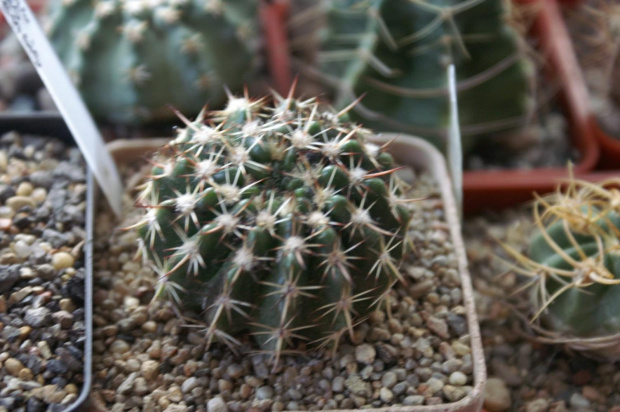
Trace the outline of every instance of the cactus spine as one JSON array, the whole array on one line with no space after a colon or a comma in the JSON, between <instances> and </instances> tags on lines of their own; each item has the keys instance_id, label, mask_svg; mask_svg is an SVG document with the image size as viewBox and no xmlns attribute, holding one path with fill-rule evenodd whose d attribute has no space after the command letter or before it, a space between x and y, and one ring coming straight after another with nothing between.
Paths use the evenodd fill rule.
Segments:
<instances>
[{"instance_id":1,"label":"cactus spine","mask_svg":"<svg viewBox=\"0 0 620 412\"><path fill-rule=\"evenodd\" d=\"M205 112L181 131L168 148L172 155L157 155L151 179L146 183L140 199L147 212L135 226L143 242L143 252L155 265L162 276L158 296L175 302L184 308L206 312L208 340L218 339L234 347L239 344L236 333L248 330L262 349L277 356L296 339L325 344L335 342L387 298L390 288L401 276L399 268L410 247L407 234L410 217L402 192L404 185L395 174L393 159L384 149L369 142L370 132L346 120L346 113L322 112L314 100L301 101L276 96L277 103L271 108L263 101L251 101L246 98L231 98L226 108L209 118Z\"/></svg>"},{"instance_id":2,"label":"cactus spine","mask_svg":"<svg viewBox=\"0 0 620 412\"><path fill-rule=\"evenodd\" d=\"M529 278L523 289L530 289L537 329L549 342L566 343L579 350L596 351L600 355L619 358L618 345L620 338L620 192L616 189L608 189L609 184L619 184L617 180L597 184L576 180L571 180L568 190L547 198L540 198L534 208L533 215L538 230L532 239L527 257L505 245L505 249L518 261L517 271Z\"/></svg>"},{"instance_id":3,"label":"cactus spine","mask_svg":"<svg viewBox=\"0 0 620 412\"><path fill-rule=\"evenodd\" d=\"M221 106L226 100L224 85L235 91L252 78L256 64L257 46L256 24L257 0L158 0L154 1L138 0L57 0L50 7L50 37L62 61L78 86L91 112L99 119L117 123L137 123L174 118L170 105L193 116L206 101L211 106Z\"/></svg>"},{"instance_id":4,"label":"cactus spine","mask_svg":"<svg viewBox=\"0 0 620 412\"><path fill-rule=\"evenodd\" d=\"M324 24L320 24L318 49L311 65L301 64L302 72L316 76L335 91L336 106L345 106L363 97L353 112L354 117L366 126L382 131L406 132L426 138L438 145L446 138L449 113L447 66L453 63L456 68L460 118L465 149L470 150L476 139L512 130L525 125L532 106L533 70L518 46L518 36L503 22L504 2L500 0L327 0L298 14L292 23L293 27L302 25L314 18L323 18ZM306 38L299 43L309 44Z\"/></svg>"}]
</instances>

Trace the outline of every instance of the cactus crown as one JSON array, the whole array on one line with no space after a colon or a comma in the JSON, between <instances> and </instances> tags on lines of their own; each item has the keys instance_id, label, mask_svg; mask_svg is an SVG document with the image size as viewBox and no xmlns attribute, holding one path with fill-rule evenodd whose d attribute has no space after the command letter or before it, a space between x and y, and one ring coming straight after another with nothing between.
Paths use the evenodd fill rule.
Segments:
<instances>
[{"instance_id":1,"label":"cactus crown","mask_svg":"<svg viewBox=\"0 0 620 412\"><path fill-rule=\"evenodd\" d=\"M56 50L81 92L93 115L104 120L121 123L136 123L174 118L168 104L195 116L205 102L218 107L226 101L225 86L236 92L256 74L258 41L257 0L53 0L50 5L49 18L49 35Z\"/></svg>"},{"instance_id":2,"label":"cactus crown","mask_svg":"<svg viewBox=\"0 0 620 412\"><path fill-rule=\"evenodd\" d=\"M365 95L361 102L352 113L365 124L378 130L407 132L426 138L439 145L446 136L449 111L447 66L452 63L456 66L461 127L466 149L474 144L472 138L514 129L525 124L532 109L533 69L519 46L519 37L504 22L503 0L346 0L328 1L324 0L297 15L292 22L293 27L305 25L312 21L318 22L316 33L318 45L311 65L301 64L301 71L317 78L335 91L336 106L347 105ZM304 51L311 44L306 37L300 36L297 46Z\"/></svg>"},{"instance_id":3,"label":"cactus crown","mask_svg":"<svg viewBox=\"0 0 620 412\"><path fill-rule=\"evenodd\" d=\"M509 246L504 245L505 250L517 261L517 272L530 278L521 290L530 290L535 313L533 320L541 319L545 335L590 338L620 334L620 191L609 187L611 183L618 185L618 179L597 184L571 179L566 190L545 198L539 198L533 209L534 220L538 230L532 239L527 257Z\"/></svg>"},{"instance_id":4,"label":"cactus crown","mask_svg":"<svg viewBox=\"0 0 620 412\"><path fill-rule=\"evenodd\" d=\"M135 225L142 239L144 253L155 265L162 278L157 295L186 308L206 313L208 342L216 338L234 347L240 344L234 333L248 330L263 350L273 353L277 356L296 339L326 344L333 342L385 301L394 282L403 279L398 269L411 244L406 238L410 217L402 194L405 184L396 176L392 157L380 147L368 141L369 131L347 121L345 112L322 112L314 100L301 101L276 96L275 105L232 96L224 110L200 115L196 121L190 122L166 148L171 154L159 153L152 173L138 201L146 207L146 215Z\"/></svg>"}]
</instances>

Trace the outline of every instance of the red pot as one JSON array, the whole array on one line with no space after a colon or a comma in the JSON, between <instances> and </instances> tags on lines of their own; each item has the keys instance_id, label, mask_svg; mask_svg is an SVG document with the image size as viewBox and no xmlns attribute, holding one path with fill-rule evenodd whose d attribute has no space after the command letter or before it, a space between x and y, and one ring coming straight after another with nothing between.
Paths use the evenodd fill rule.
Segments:
<instances>
[{"instance_id":1,"label":"red pot","mask_svg":"<svg viewBox=\"0 0 620 412\"><path fill-rule=\"evenodd\" d=\"M533 27L533 35L537 37L541 48L549 63L550 76L558 79L562 87L560 98L569 122L572 143L580 152L581 158L574 168L576 178L593 169L599 157L599 151L594 133L596 128L589 115L587 92L571 43L558 6L558 0L512 0L519 3L526 3L538 6L540 10ZM470 214L489 209L499 209L515 205L532 198L532 192L544 193L554 190L560 180L567 176L566 168L545 168L530 170L480 171L464 173L464 212ZM288 50L285 19L278 22L271 20L272 26L264 28L276 32L267 37L271 69L279 90L286 92L290 86L291 70ZM284 2L276 2L272 7L287 8ZM271 11L274 15L278 13L281 18L287 13Z\"/></svg>"},{"instance_id":2,"label":"red pot","mask_svg":"<svg viewBox=\"0 0 620 412\"><path fill-rule=\"evenodd\" d=\"M599 156L599 149L596 143L595 131L596 127L589 114L587 90L565 25L561 15L557 0L513 0L519 3L535 4L540 10L532 28L532 33L539 41L540 47L548 62L550 76L558 80L561 86L560 99L569 123L570 135L573 146L577 148L581 155L580 161L574 167L575 178L587 179L587 173L595 167ZM533 192L542 193L553 191L559 182L567 177L566 168L544 168L528 170L513 170L464 172L464 212L470 214L489 209L499 209L512 206L531 199Z\"/></svg>"},{"instance_id":3,"label":"red pot","mask_svg":"<svg viewBox=\"0 0 620 412\"><path fill-rule=\"evenodd\" d=\"M265 39L269 73L271 76L272 83L276 91L282 95L288 93L292 83L288 36L286 25L290 8L288 0L264 0L261 2L260 15L264 39Z\"/></svg>"},{"instance_id":4,"label":"red pot","mask_svg":"<svg viewBox=\"0 0 620 412\"><path fill-rule=\"evenodd\" d=\"M589 121L592 127L594 135L600 148L600 158L596 169L607 170L616 170L620 169L620 136L614 137L609 134L601 127L596 115L592 111L592 107L588 103L588 110L590 113L590 117ZM561 3L571 5L577 5L583 2L583 0L557 0ZM590 102L590 98L586 101Z\"/></svg>"},{"instance_id":5,"label":"red pot","mask_svg":"<svg viewBox=\"0 0 620 412\"><path fill-rule=\"evenodd\" d=\"M584 1L582 0L558 0L561 5L564 6L574 7L578 5Z\"/></svg>"},{"instance_id":6,"label":"red pot","mask_svg":"<svg viewBox=\"0 0 620 412\"><path fill-rule=\"evenodd\" d=\"M601 156L597 167L602 170L616 170L619 177L620 175L620 137L614 138L601 129L595 115L592 115L592 119L591 121L594 126L595 135L601 149Z\"/></svg>"}]
</instances>

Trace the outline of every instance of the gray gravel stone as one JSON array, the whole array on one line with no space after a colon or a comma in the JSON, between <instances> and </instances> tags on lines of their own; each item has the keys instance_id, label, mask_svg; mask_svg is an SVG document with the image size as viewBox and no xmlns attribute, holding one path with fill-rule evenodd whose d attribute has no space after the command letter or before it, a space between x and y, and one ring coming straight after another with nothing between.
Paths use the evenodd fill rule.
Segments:
<instances>
[{"instance_id":1,"label":"gray gravel stone","mask_svg":"<svg viewBox=\"0 0 620 412\"><path fill-rule=\"evenodd\" d=\"M343 391L344 389L344 385L345 379L341 376L336 376L332 382L332 389L334 392L339 393Z\"/></svg>"},{"instance_id":2,"label":"gray gravel stone","mask_svg":"<svg viewBox=\"0 0 620 412\"><path fill-rule=\"evenodd\" d=\"M375 348L371 345L367 344L363 344L355 347L355 359L359 362L365 364L372 364L374 361L376 356L376 352Z\"/></svg>"},{"instance_id":3,"label":"gray gravel stone","mask_svg":"<svg viewBox=\"0 0 620 412\"><path fill-rule=\"evenodd\" d=\"M573 393L570 398L569 403L572 409L573 408L589 408L591 403L590 401L589 401L579 393Z\"/></svg>"},{"instance_id":4,"label":"gray gravel stone","mask_svg":"<svg viewBox=\"0 0 620 412\"><path fill-rule=\"evenodd\" d=\"M383 375L381 382L383 386L383 387L391 389L392 388L396 385L397 381L397 377L395 373L393 372L388 372Z\"/></svg>"},{"instance_id":5,"label":"gray gravel stone","mask_svg":"<svg viewBox=\"0 0 620 412\"><path fill-rule=\"evenodd\" d=\"M403 405L408 406L412 406L423 405L423 404L425 400L424 396L418 395L410 395L412 396L407 396L403 401Z\"/></svg>"},{"instance_id":6,"label":"gray gravel stone","mask_svg":"<svg viewBox=\"0 0 620 412\"><path fill-rule=\"evenodd\" d=\"M368 396L371 392L371 387L369 383L362 380L360 376L355 374L348 377L345 381L345 387L354 394L361 396Z\"/></svg>"},{"instance_id":7,"label":"gray gravel stone","mask_svg":"<svg viewBox=\"0 0 620 412\"><path fill-rule=\"evenodd\" d=\"M227 408L226 404L222 398L218 396L209 400L207 404L207 408L208 412L228 412L228 408Z\"/></svg>"},{"instance_id":8,"label":"gray gravel stone","mask_svg":"<svg viewBox=\"0 0 620 412\"><path fill-rule=\"evenodd\" d=\"M182 392L184 393L188 393L190 392L199 385L198 379L194 377L188 377L183 383L181 387Z\"/></svg>"},{"instance_id":9,"label":"gray gravel stone","mask_svg":"<svg viewBox=\"0 0 620 412\"><path fill-rule=\"evenodd\" d=\"M34 328L39 328L43 326L50 321L51 314L50 310L44 307L32 309L27 309L24 318L25 322L29 325Z\"/></svg>"},{"instance_id":10,"label":"gray gravel stone","mask_svg":"<svg viewBox=\"0 0 620 412\"><path fill-rule=\"evenodd\" d=\"M129 393L132 389L135 379L140 375L136 372L132 372L134 373L129 374L125 380L118 386L117 392L120 394L125 394Z\"/></svg>"},{"instance_id":11,"label":"gray gravel stone","mask_svg":"<svg viewBox=\"0 0 620 412\"><path fill-rule=\"evenodd\" d=\"M20 278L20 269L19 265L0 265L0 293L5 293L10 290L13 286Z\"/></svg>"},{"instance_id":12,"label":"gray gravel stone","mask_svg":"<svg viewBox=\"0 0 620 412\"><path fill-rule=\"evenodd\" d=\"M48 189L52 186L53 182L53 175L46 171L35 171L30 174L29 179L34 185L38 187L42 187Z\"/></svg>"},{"instance_id":13,"label":"gray gravel stone","mask_svg":"<svg viewBox=\"0 0 620 412\"><path fill-rule=\"evenodd\" d=\"M257 399L262 400L271 399L274 395L274 391L272 387L268 386L263 386L259 388L258 389L256 393Z\"/></svg>"},{"instance_id":14,"label":"gray gravel stone","mask_svg":"<svg viewBox=\"0 0 620 412\"><path fill-rule=\"evenodd\" d=\"M43 231L42 239L50 243L53 247L57 249L63 246L69 242L68 236L65 234L57 231L53 229L48 228Z\"/></svg>"}]
</instances>

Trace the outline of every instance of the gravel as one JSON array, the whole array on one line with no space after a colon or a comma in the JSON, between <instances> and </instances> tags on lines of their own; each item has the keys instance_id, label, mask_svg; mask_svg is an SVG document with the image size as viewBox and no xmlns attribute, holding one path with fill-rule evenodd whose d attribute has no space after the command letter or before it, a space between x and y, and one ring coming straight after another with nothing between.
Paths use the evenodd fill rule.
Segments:
<instances>
[{"instance_id":1,"label":"gravel","mask_svg":"<svg viewBox=\"0 0 620 412\"><path fill-rule=\"evenodd\" d=\"M407 286L398 285L393 289L389 317L386 311L373 312L368 321L356 327L354 339L344 338L335 352L319 350L298 354L284 354L275 370L267 355L255 354L257 349L248 338L242 336L241 356L237 356L226 347L215 344L206 350L201 328L187 327L168 304L160 301L151 302L158 277L134 257L137 249L137 237L133 231L118 231L138 218L129 195L124 200L127 213L124 221L114 225L111 212L104 209L97 214L95 245L95 260L94 373L92 396L95 405L113 411L138 410L247 411L342 409L408 405L437 404L458 401L472 391L472 356L466 324L447 316L465 317L456 260L438 194L430 177L420 174L411 196L430 198L413 204L412 237L418 253L403 270L412 290L420 290L419 283L424 283L425 293L412 298ZM450 376L458 371L465 377L466 383L460 386L449 384ZM122 171L130 187L136 183L136 169ZM133 385L125 384L127 380L135 377Z\"/></svg>"},{"instance_id":2,"label":"gravel","mask_svg":"<svg viewBox=\"0 0 620 412\"><path fill-rule=\"evenodd\" d=\"M77 148L64 146L60 141L10 132L0 136L0 270L0 410L21 411L59 411L75 401L83 380L84 312L83 306L84 284L84 265L80 247L85 238L85 195L84 166ZM63 206L74 211L68 214L65 210L53 210L52 200L59 191L67 195ZM37 175L55 176L52 182L43 186L30 177ZM70 175L54 175L60 169L72 168L81 172ZM44 233L53 233L54 241L48 238Z\"/></svg>"},{"instance_id":3,"label":"gravel","mask_svg":"<svg viewBox=\"0 0 620 412\"><path fill-rule=\"evenodd\" d=\"M566 117L563 113L556 110L552 110L547 113L537 115L532 118L538 123L531 125L524 130L519 130L504 136L499 136L494 139L490 138L480 139L480 143L473 153L464 158L464 169L473 171L488 170L519 169L529 169L551 167L564 167L568 161L578 162L580 155L576 148L572 147L570 139L569 125Z\"/></svg>"}]
</instances>

